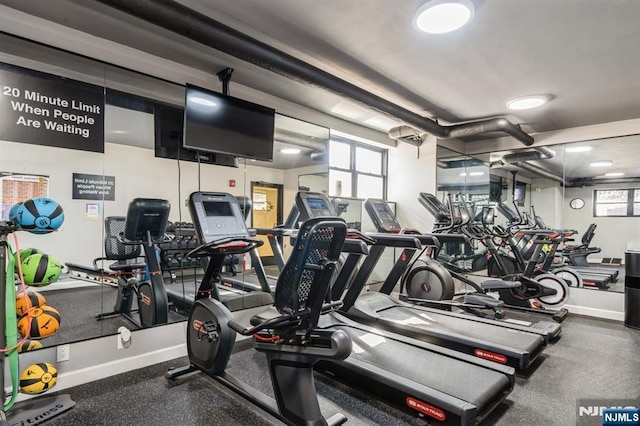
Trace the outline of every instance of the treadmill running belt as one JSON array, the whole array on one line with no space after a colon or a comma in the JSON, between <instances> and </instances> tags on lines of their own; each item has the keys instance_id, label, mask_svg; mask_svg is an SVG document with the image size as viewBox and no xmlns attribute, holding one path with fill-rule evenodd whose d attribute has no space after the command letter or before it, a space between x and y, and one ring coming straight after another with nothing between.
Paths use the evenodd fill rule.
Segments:
<instances>
[{"instance_id":1,"label":"treadmill running belt","mask_svg":"<svg viewBox=\"0 0 640 426\"><path fill-rule=\"evenodd\" d=\"M488 324L453 318L433 312L424 311L399 306L382 311L383 320L392 321L404 326L432 331L449 335L454 334L466 337L473 340L484 341L512 348L516 348L529 353L537 353L542 339L538 335L505 328L501 328Z\"/></svg>"},{"instance_id":2,"label":"treadmill running belt","mask_svg":"<svg viewBox=\"0 0 640 426\"><path fill-rule=\"evenodd\" d=\"M377 334L367 332L366 329L347 325L328 325L327 329L342 329L352 338L353 348L352 354L344 361L338 362L360 368L367 368L366 364L370 364L374 367L407 380L468 402L476 406L479 414L491 409L512 387L509 377L505 374L485 368L397 340ZM376 372L371 368L371 373L366 376L375 380ZM440 348L446 354L455 352Z\"/></svg>"}]
</instances>

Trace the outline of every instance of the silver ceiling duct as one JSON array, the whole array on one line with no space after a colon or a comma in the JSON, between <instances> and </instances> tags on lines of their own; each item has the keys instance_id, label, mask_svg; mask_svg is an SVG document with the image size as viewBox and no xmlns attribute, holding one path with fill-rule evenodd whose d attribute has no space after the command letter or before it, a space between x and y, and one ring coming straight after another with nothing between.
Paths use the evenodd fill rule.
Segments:
<instances>
[{"instance_id":1,"label":"silver ceiling duct","mask_svg":"<svg viewBox=\"0 0 640 426\"><path fill-rule=\"evenodd\" d=\"M314 150L315 151L324 152L326 149L326 142L322 140L305 135L294 132L276 129L274 136L274 140L284 143Z\"/></svg>"},{"instance_id":2,"label":"silver ceiling duct","mask_svg":"<svg viewBox=\"0 0 640 426\"><path fill-rule=\"evenodd\" d=\"M497 132L506 133L528 146L533 145L533 138L516 125L503 118L497 118L475 122L444 126L435 121L422 116L371 93L262 42L246 35L174 1L134 0L96 0L99 2L213 48L301 83L321 88L359 103L378 112L404 122L424 133L429 133L441 139L453 138Z\"/></svg>"}]
</instances>

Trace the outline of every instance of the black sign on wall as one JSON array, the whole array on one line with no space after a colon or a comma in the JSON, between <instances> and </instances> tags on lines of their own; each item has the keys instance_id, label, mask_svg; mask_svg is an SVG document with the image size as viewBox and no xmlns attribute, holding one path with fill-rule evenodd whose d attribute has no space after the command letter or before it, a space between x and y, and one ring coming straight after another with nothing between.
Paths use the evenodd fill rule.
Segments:
<instances>
[{"instance_id":1,"label":"black sign on wall","mask_svg":"<svg viewBox=\"0 0 640 426\"><path fill-rule=\"evenodd\" d=\"M5 64L0 64L0 140L19 142L97 152L104 152L104 88L81 82Z\"/></svg>"},{"instance_id":2,"label":"black sign on wall","mask_svg":"<svg viewBox=\"0 0 640 426\"><path fill-rule=\"evenodd\" d=\"M72 199L93 200L115 201L115 176L108 176L88 174L73 173L72 192Z\"/></svg>"}]
</instances>

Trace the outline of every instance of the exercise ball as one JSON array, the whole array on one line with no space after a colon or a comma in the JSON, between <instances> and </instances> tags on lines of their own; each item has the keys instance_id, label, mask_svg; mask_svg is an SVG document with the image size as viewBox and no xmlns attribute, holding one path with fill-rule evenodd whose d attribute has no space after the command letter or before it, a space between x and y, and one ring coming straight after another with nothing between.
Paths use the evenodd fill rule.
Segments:
<instances>
[{"instance_id":1,"label":"exercise ball","mask_svg":"<svg viewBox=\"0 0 640 426\"><path fill-rule=\"evenodd\" d=\"M32 255L42 253L42 251L36 248L25 248L20 250L18 256L16 256L16 263L15 268L16 274L18 271L18 262L22 263L26 258Z\"/></svg>"},{"instance_id":2,"label":"exercise ball","mask_svg":"<svg viewBox=\"0 0 640 426\"><path fill-rule=\"evenodd\" d=\"M18 352L21 353L30 351L43 348L43 344L37 340L33 340L27 339L17 348Z\"/></svg>"},{"instance_id":3,"label":"exercise ball","mask_svg":"<svg viewBox=\"0 0 640 426\"><path fill-rule=\"evenodd\" d=\"M57 381L57 369L52 364L44 362L30 365L20 374L20 391L26 394L41 394L54 387Z\"/></svg>"},{"instance_id":4,"label":"exercise ball","mask_svg":"<svg viewBox=\"0 0 640 426\"><path fill-rule=\"evenodd\" d=\"M9 218L8 216L9 221L15 222L17 218L18 212L23 203L20 202L15 204L11 207L9 214Z\"/></svg>"},{"instance_id":5,"label":"exercise ball","mask_svg":"<svg viewBox=\"0 0 640 426\"><path fill-rule=\"evenodd\" d=\"M25 284L40 287L45 286L57 281L62 271L62 267L59 261L52 257L52 256L41 253L37 253L29 256L22 262L22 270Z\"/></svg>"},{"instance_id":6,"label":"exercise ball","mask_svg":"<svg viewBox=\"0 0 640 426\"><path fill-rule=\"evenodd\" d=\"M29 330L29 315L23 315L18 321L18 331L22 337L28 336L33 339L39 339L51 336L56 333L59 328L61 318L59 312L54 308L47 305L44 305L40 307L31 308L29 312L31 319L31 327Z\"/></svg>"},{"instance_id":7,"label":"exercise ball","mask_svg":"<svg viewBox=\"0 0 640 426\"><path fill-rule=\"evenodd\" d=\"M20 317L26 314L28 310L34 307L40 307L46 305L46 301L45 297L41 294L37 292L33 291L27 291L27 296L25 300L24 292L18 293L16 296L16 312L19 318Z\"/></svg>"},{"instance_id":8,"label":"exercise ball","mask_svg":"<svg viewBox=\"0 0 640 426\"><path fill-rule=\"evenodd\" d=\"M38 234L43 234L59 228L62 224L64 220L64 213L62 207L55 201L51 199L42 197L27 200L18 208L17 212L16 223L24 230Z\"/></svg>"}]
</instances>

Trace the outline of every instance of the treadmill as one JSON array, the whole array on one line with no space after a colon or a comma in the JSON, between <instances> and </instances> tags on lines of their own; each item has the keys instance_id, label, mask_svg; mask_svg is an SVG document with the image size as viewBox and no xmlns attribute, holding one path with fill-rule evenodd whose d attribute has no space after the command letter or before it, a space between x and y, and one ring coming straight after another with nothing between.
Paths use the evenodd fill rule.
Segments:
<instances>
[{"instance_id":1,"label":"treadmill","mask_svg":"<svg viewBox=\"0 0 640 426\"><path fill-rule=\"evenodd\" d=\"M422 245L432 245L437 241L430 235L409 234L405 235L378 233L366 235L377 241L370 248L370 252L363 262L343 299L342 312L351 319L413 338L521 370L528 368L542 352L546 346L545 340L539 334L531 333L522 326L502 326L499 322L489 323L475 320L469 316L452 314L438 309L422 307L400 301L388 295L395 284L394 282L388 292L362 292L385 247L396 246L393 242L407 237L419 239ZM366 200L365 207L375 222L383 218L393 218L391 211L384 200ZM323 193L298 193L308 209L300 214L304 219L317 216L323 212L313 207L321 204L317 200L323 198ZM410 261L411 254L407 255L406 251L399 257L405 265ZM334 283L334 287L341 287L343 283Z\"/></svg>"},{"instance_id":2,"label":"treadmill","mask_svg":"<svg viewBox=\"0 0 640 426\"><path fill-rule=\"evenodd\" d=\"M332 312L321 316L319 326L328 330L344 330L352 340L353 350L349 357L342 361L326 360L316 364L316 370L377 395L394 406L414 416L437 421L441 424L474 425L486 418L510 393L514 385L514 368L475 357L355 321L340 312ZM335 216L326 197L306 197L300 192L296 197L296 204L302 213L313 209L318 216ZM413 236L402 237L414 239L415 244L420 244Z\"/></svg>"},{"instance_id":3,"label":"treadmill","mask_svg":"<svg viewBox=\"0 0 640 426\"><path fill-rule=\"evenodd\" d=\"M189 209L199 241L204 244L227 237L231 238L236 237L249 238L250 236L237 198L230 194L214 192L193 192L189 198ZM235 311L273 304L273 296L268 285L262 287L261 291L246 291L222 285L216 285L219 277L213 272L215 268L206 267L202 281L211 282L212 292L211 296L222 302L231 311ZM167 296L173 304L182 309L189 310L195 299L196 287L180 283L165 284Z\"/></svg>"}]
</instances>

